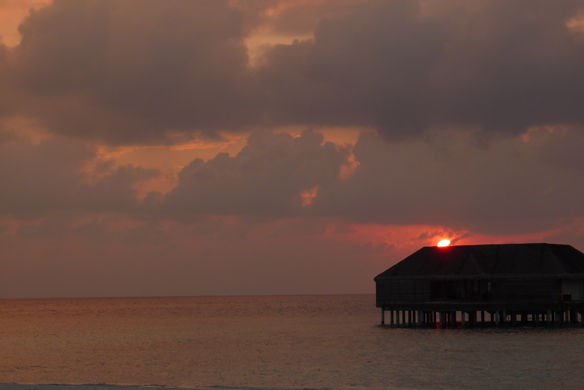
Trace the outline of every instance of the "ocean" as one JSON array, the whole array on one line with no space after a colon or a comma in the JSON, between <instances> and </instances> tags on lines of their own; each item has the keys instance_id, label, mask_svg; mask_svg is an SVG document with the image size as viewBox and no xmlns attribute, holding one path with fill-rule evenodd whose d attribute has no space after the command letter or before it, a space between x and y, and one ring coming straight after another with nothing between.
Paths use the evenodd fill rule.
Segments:
<instances>
[{"instance_id":1,"label":"ocean","mask_svg":"<svg viewBox=\"0 0 584 390\"><path fill-rule=\"evenodd\" d=\"M0 300L0 383L32 384L107 385L203 389L376 389L584 389L584 329L579 327L557 328L495 328L449 330L382 327L374 295L335 295L327 296L195 297L159 298ZM23 387L4 385L5 389L18 389Z\"/></svg>"}]
</instances>

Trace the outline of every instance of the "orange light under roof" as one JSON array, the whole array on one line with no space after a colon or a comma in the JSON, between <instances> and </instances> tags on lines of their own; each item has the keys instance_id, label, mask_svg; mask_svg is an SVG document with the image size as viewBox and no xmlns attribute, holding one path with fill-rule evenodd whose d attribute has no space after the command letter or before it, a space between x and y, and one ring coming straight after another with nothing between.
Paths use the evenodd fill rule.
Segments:
<instances>
[{"instance_id":1,"label":"orange light under roof","mask_svg":"<svg viewBox=\"0 0 584 390\"><path fill-rule=\"evenodd\" d=\"M443 247L450 246L450 240L446 239L442 239L444 240L439 241L437 245L439 247Z\"/></svg>"}]
</instances>

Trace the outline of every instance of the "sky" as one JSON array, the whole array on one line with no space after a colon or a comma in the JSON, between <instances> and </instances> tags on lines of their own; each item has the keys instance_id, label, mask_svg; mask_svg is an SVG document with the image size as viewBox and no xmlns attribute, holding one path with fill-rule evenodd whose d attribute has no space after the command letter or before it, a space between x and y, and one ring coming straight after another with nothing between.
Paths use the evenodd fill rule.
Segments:
<instances>
[{"instance_id":1,"label":"sky","mask_svg":"<svg viewBox=\"0 0 584 390\"><path fill-rule=\"evenodd\" d=\"M374 293L373 277L418 249L448 238L456 245L535 242L566 243L584 251L584 6L581 0L269 0L117 0L0 0L0 298Z\"/></svg>"}]
</instances>

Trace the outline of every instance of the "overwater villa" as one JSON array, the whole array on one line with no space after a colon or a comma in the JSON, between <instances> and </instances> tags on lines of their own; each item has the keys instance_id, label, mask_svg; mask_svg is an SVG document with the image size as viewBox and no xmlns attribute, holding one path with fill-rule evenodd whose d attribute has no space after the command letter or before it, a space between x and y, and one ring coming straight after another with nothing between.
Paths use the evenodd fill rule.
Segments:
<instances>
[{"instance_id":1,"label":"overwater villa","mask_svg":"<svg viewBox=\"0 0 584 390\"><path fill-rule=\"evenodd\" d=\"M472 245L422 248L374 278L376 285L376 306L381 308L381 323L385 324L388 311L390 325L411 326L438 326L443 327L489 325L522 324L545 325L571 323L584 323L584 254L569 245L539 243L533 244Z\"/></svg>"}]
</instances>

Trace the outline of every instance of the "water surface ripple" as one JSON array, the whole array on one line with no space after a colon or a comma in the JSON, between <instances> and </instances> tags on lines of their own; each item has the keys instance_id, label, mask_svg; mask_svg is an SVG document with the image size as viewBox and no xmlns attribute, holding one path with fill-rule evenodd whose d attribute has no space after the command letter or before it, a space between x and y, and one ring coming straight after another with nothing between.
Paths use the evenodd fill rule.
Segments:
<instances>
[{"instance_id":1,"label":"water surface ripple","mask_svg":"<svg viewBox=\"0 0 584 390\"><path fill-rule=\"evenodd\" d=\"M506 389L549 388L584 389L584 328L528 328L463 330L399 329L379 326L379 311L375 308L374 295L345 295L337 296L146 298L26 300L0 300L0 382L23 384L105 384L109 385L231 389Z\"/></svg>"}]
</instances>

